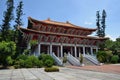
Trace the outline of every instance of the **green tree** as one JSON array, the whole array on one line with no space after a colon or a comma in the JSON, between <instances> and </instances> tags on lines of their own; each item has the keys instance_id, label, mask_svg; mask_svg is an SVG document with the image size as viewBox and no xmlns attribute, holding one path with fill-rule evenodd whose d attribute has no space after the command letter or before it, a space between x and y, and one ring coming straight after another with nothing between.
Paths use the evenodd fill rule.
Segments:
<instances>
[{"instance_id":1,"label":"green tree","mask_svg":"<svg viewBox=\"0 0 120 80\"><path fill-rule=\"evenodd\" d=\"M105 62L110 63L111 59L113 55L111 50L106 50L105 52L106 54L105 59L106 57Z\"/></svg>"},{"instance_id":2,"label":"green tree","mask_svg":"<svg viewBox=\"0 0 120 80\"><path fill-rule=\"evenodd\" d=\"M9 65L7 63L9 63L10 62L11 63L11 61L7 61L10 60L10 57L12 57L15 54L16 51L16 44L14 42L10 41L10 42L5 42L5 41L0 42L0 61L3 66L6 66ZM8 59L9 58L9 59Z\"/></svg>"},{"instance_id":3,"label":"green tree","mask_svg":"<svg viewBox=\"0 0 120 80\"><path fill-rule=\"evenodd\" d=\"M114 42L111 40L109 39L105 41L105 48L109 49L110 50L111 50L113 45L114 45Z\"/></svg>"},{"instance_id":4,"label":"green tree","mask_svg":"<svg viewBox=\"0 0 120 80\"><path fill-rule=\"evenodd\" d=\"M119 42L120 42L120 37L116 38L116 41Z\"/></svg>"},{"instance_id":5,"label":"green tree","mask_svg":"<svg viewBox=\"0 0 120 80\"><path fill-rule=\"evenodd\" d=\"M13 19L14 16L13 16L14 2L13 0L7 0L6 5L7 5L7 9L4 13L4 17L3 15L4 19L2 20L3 22L1 26L1 34L2 40L9 41L10 38L7 37L11 37L10 32L10 30L11 26L10 28L10 23Z\"/></svg>"},{"instance_id":6,"label":"green tree","mask_svg":"<svg viewBox=\"0 0 120 80\"><path fill-rule=\"evenodd\" d=\"M105 59L106 55L105 51L98 51L97 53L97 57L98 61L102 62L103 64L106 60L106 57Z\"/></svg>"},{"instance_id":7,"label":"green tree","mask_svg":"<svg viewBox=\"0 0 120 80\"><path fill-rule=\"evenodd\" d=\"M106 11L104 9L102 13L101 26L101 30L102 34L101 37L104 37L105 35L105 27L107 26L105 24L106 20L105 22L106 15Z\"/></svg>"},{"instance_id":8,"label":"green tree","mask_svg":"<svg viewBox=\"0 0 120 80\"><path fill-rule=\"evenodd\" d=\"M16 24L14 26L15 31L14 32L14 40L17 46L17 49L18 53L22 53L21 52L20 46L22 38L22 34L17 28L18 26L22 26L23 25L22 18L23 14L24 16L23 11L23 3L24 2L20 1L16 9L16 17L15 22Z\"/></svg>"},{"instance_id":9,"label":"green tree","mask_svg":"<svg viewBox=\"0 0 120 80\"><path fill-rule=\"evenodd\" d=\"M119 57L119 63L120 61L120 36L119 39L118 37L114 43L113 48L112 46L113 53L114 55L118 55Z\"/></svg>"},{"instance_id":10,"label":"green tree","mask_svg":"<svg viewBox=\"0 0 120 80\"><path fill-rule=\"evenodd\" d=\"M14 27L16 31L18 26L22 26L23 25L22 18L23 14L24 16L23 9L23 3L24 2L20 1L16 9L16 17L15 21L16 25Z\"/></svg>"},{"instance_id":11,"label":"green tree","mask_svg":"<svg viewBox=\"0 0 120 80\"><path fill-rule=\"evenodd\" d=\"M100 21L100 15L98 10L96 13L97 20L96 18L97 23L96 21L97 31L97 36L101 36L101 32Z\"/></svg>"},{"instance_id":12,"label":"green tree","mask_svg":"<svg viewBox=\"0 0 120 80\"><path fill-rule=\"evenodd\" d=\"M97 19L96 25L98 29L97 30L97 36L102 37L106 36L105 35L105 29L106 25L105 24L106 12L107 11L103 10L101 19L100 16L99 12L98 10L96 15ZM100 26L100 22L101 20L101 24Z\"/></svg>"}]
</instances>

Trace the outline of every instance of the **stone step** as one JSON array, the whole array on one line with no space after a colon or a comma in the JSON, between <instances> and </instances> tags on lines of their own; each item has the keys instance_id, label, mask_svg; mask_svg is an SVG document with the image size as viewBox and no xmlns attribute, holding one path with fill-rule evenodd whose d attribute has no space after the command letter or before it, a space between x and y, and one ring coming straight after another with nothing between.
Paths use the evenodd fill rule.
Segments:
<instances>
[{"instance_id":1,"label":"stone step","mask_svg":"<svg viewBox=\"0 0 120 80\"><path fill-rule=\"evenodd\" d=\"M86 65L96 65L84 57L83 59L83 63Z\"/></svg>"},{"instance_id":2,"label":"stone step","mask_svg":"<svg viewBox=\"0 0 120 80\"><path fill-rule=\"evenodd\" d=\"M62 64L65 66L71 66L72 64L71 65L68 61L65 63Z\"/></svg>"},{"instance_id":3,"label":"stone step","mask_svg":"<svg viewBox=\"0 0 120 80\"><path fill-rule=\"evenodd\" d=\"M83 64L88 65L96 65L84 57L83 60ZM66 66L71 66L73 64L70 64L68 61L62 65ZM79 59L81 58L77 57L78 60L81 60ZM63 58L60 58L60 60L63 60Z\"/></svg>"}]
</instances>

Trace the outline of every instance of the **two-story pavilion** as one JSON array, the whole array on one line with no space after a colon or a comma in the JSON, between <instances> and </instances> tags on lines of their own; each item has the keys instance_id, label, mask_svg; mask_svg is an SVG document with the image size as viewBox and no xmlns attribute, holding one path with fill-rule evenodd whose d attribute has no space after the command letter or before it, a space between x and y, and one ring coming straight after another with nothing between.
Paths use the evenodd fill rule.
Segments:
<instances>
[{"instance_id":1,"label":"two-story pavilion","mask_svg":"<svg viewBox=\"0 0 120 80\"><path fill-rule=\"evenodd\" d=\"M56 56L61 57L65 56L64 55L64 53L68 53L68 52L74 56L75 57L79 57L79 53L80 53L84 54L82 55L89 54L93 55L94 52L97 52L99 47L98 46L106 40L106 38L98 37L88 36L90 35L98 29L96 29L86 28L72 24L69 22L68 21L64 23L65 22L59 22L53 21L49 19L41 21L34 19L30 17L28 19L28 27L26 28L19 27L19 28L23 34L23 39L24 43L28 43L27 44L28 49L30 46L29 44L30 40L37 40L38 42L38 43L34 52L34 55L38 56L39 55L42 53L51 54L53 52L54 52Z\"/></svg>"}]
</instances>

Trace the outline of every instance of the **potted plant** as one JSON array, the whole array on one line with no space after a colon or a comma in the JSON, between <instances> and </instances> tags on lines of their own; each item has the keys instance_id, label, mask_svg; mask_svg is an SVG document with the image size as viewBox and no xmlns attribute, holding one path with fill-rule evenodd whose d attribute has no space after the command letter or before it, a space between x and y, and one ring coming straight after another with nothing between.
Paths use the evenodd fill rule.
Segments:
<instances>
[{"instance_id":1,"label":"potted plant","mask_svg":"<svg viewBox=\"0 0 120 80\"><path fill-rule=\"evenodd\" d=\"M63 62L64 63L68 62L67 61L67 57L66 53L64 53Z\"/></svg>"},{"instance_id":2,"label":"potted plant","mask_svg":"<svg viewBox=\"0 0 120 80\"><path fill-rule=\"evenodd\" d=\"M84 66L83 61L83 56L80 52L80 62L81 66Z\"/></svg>"}]
</instances>

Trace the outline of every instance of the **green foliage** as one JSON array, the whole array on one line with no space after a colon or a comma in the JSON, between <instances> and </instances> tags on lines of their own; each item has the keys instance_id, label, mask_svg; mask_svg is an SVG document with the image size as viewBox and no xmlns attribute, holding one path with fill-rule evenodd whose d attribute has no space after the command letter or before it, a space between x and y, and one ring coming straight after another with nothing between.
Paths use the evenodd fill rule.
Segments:
<instances>
[{"instance_id":1,"label":"green foliage","mask_svg":"<svg viewBox=\"0 0 120 80\"><path fill-rule=\"evenodd\" d=\"M98 10L96 16L97 16L97 20L96 25L98 27L97 34L97 36L102 37L106 36L105 35L105 24L106 12L104 9L102 13L102 18L101 18ZM100 26L100 22L101 20L101 24Z\"/></svg>"},{"instance_id":2,"label":"green foliage","mask_svg":"<svg viewBox=\"0 0 120 80\"><path fill-rule=\"evenodd\" d=\"M110 63L111 59L112 55L113 57L112 51L108 50L104 52L106 53L105 59L106 57L106 62L109 63Z\"/></svg>"},{"instance_id":3,"label":"green foliage","mask_svg":"<svg viewBox=\"0 0 120 80\"><path fill-rule=\"evenodd\" d=\"M9 65L13 65L14 60L10 57L12 56L8 56L6 59L7 64Z\"/></svg>"},{"instance_id":4,"label":"green foliage","mask_svg":"<svg viewBox=\"0 0 120 80\"><path fill-rule=\"evenodd\" d=\"M16 68L24 68L25 66L25 62L28 58L28 56L23 54L21 55L20 55L16 58L14 66Z\"/></svg>"},{"instance_id":5,"label":"green foliage","mask_svg":"<svg viewBox=\"0 0 120 80\"><path fill-rule=\"evenodd\" d=\"M105 59L106 55L105 51L98 51L97 53L97 57L98 61L102 62L103 64L105 62L106 58Z\"/></svg>"},{"instance_id":6,"label":"green foliage","mask_svg":"<svg viewBox=\"0 0 120 80\"><path fill-rule=\"evenodd\" d=\"M20 1L16 9L16 15L14 28L15 32L14 33L14 40L17 45L18 54L19 52L20 54L20 50L18 49L20 49L20 45L22 38L21 32L17 29L18 26L22 26L23 24L22 20L23 12L23 3L24 2Z\"/></svg>"},{"instance_id":7,"label":"green foliage","mask_svg":"<svg viewBox=\"0 0 120 80\"><path fill-rule=\"evenodd\" d=\"M54 60L50 55L46 54L43 54L43 53L37 58L40 58L38 59L42 61L44 66L46 66L46 63L44 63L48 60L50 60L54 65Z\"/></svg>"},{"instance_id":8,"label":"green foliage","mask_svg":"<svg viewBox=\"0 0 120 80\"><path fill-rule=\"evenodd\" d=\"M100 57L99 58L100 62L101 60L104 62L110 63L111 61L112 56L114 55L118 55L120 57L120 37L115 40L117 41L108 40L104 41L106 42L98 47L100 47L100 50L105 51L105 55ZM119 63L120 59L119 57L119 61L118 61ZM99 53L98 56L100 55ZM103 60L104 60L105 61L103 61Z\"/></svg>"},{"instance_id":9,"label":"green foliage","mask_svg":"<svg viewBox=\"0 0 120 80\"><path fill-rule=\"evenodd\" d=\"M31 46L34 46L38 44L37 40L31 40L30 43Z\"/></svg>"},{"instance_id":10,"label":"green foliage","mask_svg":"<svg viewBox=\"0 0 120 80\"><path fill-rule=\"evenodd\" d=\"M38 43L38 41L36 40L31 40L30 43L32 53L35 49L36 47L36 46Z\"/></svg>"},{"instance_id":11,"label":"green foliage","mask_svg":"<svg viewBox=\"0 0 120 80\"><path fill-rule=\"evenodd\" d=\"M117 63L119 59L119 56L117 55L113 55L111 59L112 64L113 63Z\"/></svg>"},{"instance_id":12,"label":"green foliage","mask_svg":"<svg viewBox=\"0 0 120 80\"><path fill-rule=\"evenodd\" d=\"M111 57L113 56L112 51L108 50L104 51L98 51L97 53L97 57L100 62L105 63L110 63L111 61Z\"/></svg>"},{"instance_id":13,"label":"green foliage","mask_svg":"<svg viewBox=\"0 0 120 80\"><path fill-rule=\"evenodd\" d=\"M8 61L7 59L9 55L10 57L14 55L16 51L16 47L15 43L11 41L9 42L2 41L1 43L0 41L0 60L1 64L5 66L8 65L7 62L8 64L7 60ZM10 61L10 58L9 59Z\"/></svg>"},{"instance_id":14,"label":"green foliage","mask_svg":"<svg viewBox=\"0 0 120 80\"><path fill-rule=\"evenodd\" d=\"M6 4L7 6L6 12L5 10L4 13L4 17L3 15L4 19L2 20L3 22L1 26L1 31L2 35L1 33L2 39L2 40L7 41L11 41L7 39L10 37L10 32L9 31L11 27L10 28L10 23L13 19L13 13L14 5L14 1L12 0L7 0Z\"/></svg>"},{"instance_id":15,"label":"green foliage","mask_svg":"<svg viewBox=\"0 0 120 80\"><path fill-rule=\"evenodd\" d=\"M110 50L111 50L114 43L113 41L108 39L108 40L105 41L105 48L106 48Z\"/></svg>"},{"instance_id":16,"label":"green foliage","mask_svg":"<svg viewBox=\"0 0 120 80\"><path fill-rule=\"evenodd\" d=\"M64 63L68 62L67 61L67 57L66 53L64 53L63 62Z\"/></svg>"},{"instance_id":17,"label":"green foliage","mask_svg":"<svg viewBox=\"0 0 120 80\"><path fill-rule=\"evenodd\" d=\"M39 68L43 67L43 62L40 60L35 61L37 62L36 66Z\"/></svg>"},{"instance_id":18,"label":"green foliage","mask_svg":"<svg viewBox=\"0 0 120 80\"><path fill-rule=\"evenodd\" d=\"M42 62L40 61L39 60L37 57L33 56L29 56L27 60L25 62L26 65L24 66L28 68L37 67L42 67Z\"/></svg>"},{"instance_id":19,"label":"green foliage","mask_svg":"<svg viewBox=\"0 0 120 80\"><path fill-rule=\"evenodd\" d=\"M83 63L83 56L84 55L80 54L80 63Z\"/></svg>"},{"instance_id":20,"label":"green foliage","mask_svg":"<svg viewBox=\"0 0 120 80\"><path fill-rule=\"evenodd\" d=\"M15 65L15 68L26 68L39 67L39 68L43 66L43 62L38 59L38 58L34 56L21 55L16 59L15 63L14 67Z\"/></svg>"},{"instance_id":21,"label":"green foliage","mask_svg":"<svg viewBox=\"0 0 120 80\"><path fill-rule=\"evenodd\" d=\"M25 60L21 59L20 58L18 62L20 66L20 68L26 67L25 66Z\"/></svg>"},{"instance_id":22,"label":"green foliage","mask_svg":"<svg viewBox=\"0 0 120 80\"><path fill-rule=\"evenodd\" d=\"M43 70L46 72L59 72L59 68L57 67L48 67L50 68L47 67Z\"/></svg>"},{"instance_id":23,"label":"green foliage","mask_svg":"<svg viewBox=\"0 0 120 80\"><path fill-rule=\"evenodd\" d=\"M17 60L21 59L24 60L25 60L29 57L27 55L23 54L21 56L20 54L17 58Z\"/></svg>"},{"instance_id":24,"label":"green foliage","mask_svg":"<svg viewBox=\"0 0 120 80\"><path fill-rule=\"evenodd\" d=\"M23 14L23 3L24 2L20 1L16 9L16 14L17 18L15 19L16 25L17 26L19 26L23 25L22 20L22 18L21 18ZM16 27L15 26L15 28L16 28Z\"/></svg>"},{"instance_id":25,"label":"green foliage","mask_svg":"<svg viewBox=\"0 0 120 80\"><path fill-rule=\"evenodd\" d=\"M32 64L36 65L38 61L39 61L37 57L33 56L29 56L27 60L29 60Z\"/></svg>"},{"instance_id":26,"label":"green foliage","mask_svg":"<svg viewBox=\"0 0 120 80\"><path fill-rule=\"evenodd\" d=\"M30 54L30 50L29 49L25 49L23 53L23 54L28 55Z\"/></svg>"},{"instance_id":27,"label":"green foliage","mask_svg":"<svg viewBox=\"0 0 120 80\"><path fill-rule=\"evenodd\" d=\"M49 59L45 61L44 66L48 67L52 67L53 65L53 61Z\"/></svg>"},{"instance_id":28,"label":"green foliage","mask_svg":"<svg viewBox=\"0 0 120 80\"><path fill-rule=\"evenodd\" d=\"M28 68L32 68L33 66L33 65L30 59L26 59L28 60L25 60L25 67Z\"/></svg>"}]
</instances>

